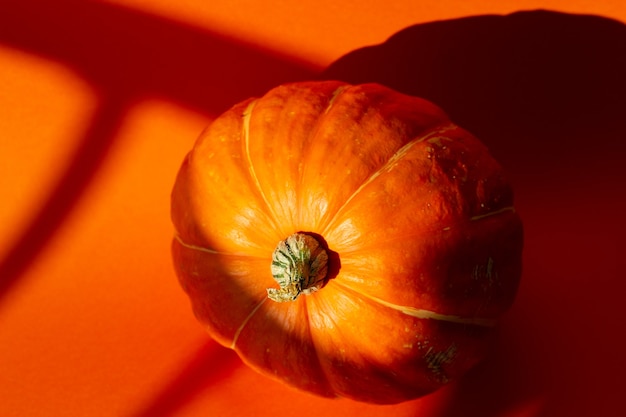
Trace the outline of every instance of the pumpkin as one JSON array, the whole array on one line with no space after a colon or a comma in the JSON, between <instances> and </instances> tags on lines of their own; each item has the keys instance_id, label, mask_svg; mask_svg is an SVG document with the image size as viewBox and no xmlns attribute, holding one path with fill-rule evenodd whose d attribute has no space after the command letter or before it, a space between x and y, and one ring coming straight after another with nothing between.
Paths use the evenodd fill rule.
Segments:
<instances>
[{"instance_id":1,"label":"pumpkin","mask_svg":"<svg viewBox=\"0 0 626 417\"><path fill-rule=\"evenodd\" d=\"M382 404L396 403L426 395L465 373L487 355L498 318L511 306L521 275L522 224L513 206L512 191L499 166L482 143L465 130L453 124L441 109L426 100L402 94L377 84L352 85L335 81L297 82L276 87L262 97L246 100L222 114L203 132L181 166L172 192L172 217L176 232L172 245L174 263L180 283L190 298L194 313L216 341L235 350L245 363L263 374L314 394Z\"/></svg>"}]
</instances>

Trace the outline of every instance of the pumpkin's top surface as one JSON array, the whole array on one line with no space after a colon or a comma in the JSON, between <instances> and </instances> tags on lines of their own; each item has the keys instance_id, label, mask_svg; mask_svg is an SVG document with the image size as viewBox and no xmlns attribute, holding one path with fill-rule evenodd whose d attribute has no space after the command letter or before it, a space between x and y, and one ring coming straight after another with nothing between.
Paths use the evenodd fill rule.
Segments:
<instances>
[{"instance_id":1,"label":"pumpkin's top surface","mask_svg":"<svg viewBox=\"0 0 626 417\"><path fill-rule=\"evenodd\" d=\"M299 387L325 395L342 395L373 402L395 402L429 392L470 367L483 354L485 334L512 301L520 276L521 225L513 207L511 190L499 166L476 138L452 123L438 107L422 99L407 96L375 84L353 86L338 82L310 82L280 86L260 98L241 102L215 120L203 134L182 165L173 193L172 214L177 233L173 251L181 283L191 298L195 313L218 341L237 350L243 359L257 369ZM323 271L311 288L285 304L268 298L285 284L273 276L298 244L285 239L298 233L320 246L306 250L325 254ZM311 261L306 266L307 274L313 269Z\"/></svg>"}]
</instances>

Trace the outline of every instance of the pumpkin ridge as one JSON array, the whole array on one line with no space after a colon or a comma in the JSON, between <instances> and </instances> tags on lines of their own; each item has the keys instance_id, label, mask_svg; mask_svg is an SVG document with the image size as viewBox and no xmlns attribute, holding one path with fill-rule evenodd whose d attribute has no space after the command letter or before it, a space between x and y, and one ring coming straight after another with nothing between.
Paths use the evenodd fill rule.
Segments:
<instances>
[{"instance_id":1,"label":"pumpkin ridge","mask_svg":"<svg viewBox=\"0 0 626 417\"><path fill-rule=\"evenodd\" d=\"M453 323L467 325L472 325L484 327L492 327L496 325L496 320L494 319L477 317L463 317L455 315L448 315L429 310L421 309L410 306L405 306L394 304L356 289L342 282L336 280L333 285L338 285L343 288L380 305L387 307L418 319L443 321Z\"/></svg>"},{"instance_id":2,"label":"pumpkin ridge","mask_svg":"<svg viewBox=\"0 0 626 417\"><path fill-rule=\"evenodd\" d=\"M328 103L325 109L322 114L323 115L329 113L331 109L339 97L344 91L350 87L349 85L341 85L336 89L334 90Z\"/></svg>"},{"instance_id":3,"label":"pumpkin ridge","mask_svg":"<svg viewBox=\"0 0 626 417\"><path fill-rule=\"evenodd\" d=\"M486 213L473 216L468 220L472 222L477 221L494 216L495 216L509 212L515 213L516 211L514 207L512 206L507 206L496 210L492 210L492 211Z\"/></svg>"},{"instance_id":4,"label":"pumpkin ridge","mask_svg":"<svg viewBox=\"0 0 626 417\"><path fill-rule=\"evenodd\" d=\"M398 149L395 153L388 158L388 160L372 173L346 200L335 212L334 214L323 228L322 236L327 233L341 213L349 204L352 200L358 196L361 191L367 187L372 182L381 175L391 172L397 164L408 152L413 146L426 140L435 135L443 133L458 128L455 124L448 122L443 125L438 125L428 130L426 134L417 137L409 141Z\"/></svg>"},{"instance_id":5,"label":"pumpkin ridge","mask_svg":"<svg viewBox=\"0 0 626 417\"><path fill-rule=\"evenodd\" d=\"M306 322L309 334L309 339L316 357L319 370L320 370L320 374L324 379L323 381L327 388L334 389L335 388L332 383L332 379L329 374L328 370L323 366L321 356L321 351L319 347L319 343L315 340L314 335L311 324L309 312L311 297L304 297L304 310L306 314L304 321Z\"/></svg>"},{"instance_id":6,"label":"pumpkin ridge","mask_svg":"<svg viewBox=\"0 0 626 417\"><path fill-rule=\"evenodd\" d=\"M323 111L319 112L316 118L315 122L310 131L306 143L310 146L316 142L316 138L328 115L336 102L342 94L352 86L346 84L338 86L332 93L330 98ZM296 211L297 209L296 217L301 225L303 221L302 217L302 207L306 204L302 201L304 193L301 191L305 189L304 185L303 170L300 170L296 184L295 192L296 196ZM303 155L305 158L308 153L308 149L303 151ZM307 162L303 162L304 165Z\"/></svg>"},{"instance_id":7,"label":"pumpkin ridge","mask_svg":"<svg viewBox=\"0 0 626 417\"><path fill-rule=\"evenodd\" d=\"M500 215L511 214L517 213L514 206L507 206L485 213L476 215L466 218L460 218L445 224L445 226L435 226L418 230L405 234L398 234L390 238L378 240L370 245L364 245L342 248L341 251L343 255L355 254L360 252L369 250L373 246L383 245L400 240L408 240L420 237L424 234L428 234L432 236L435 233L448 232L455 228L466 226L467 223L476 222Z\"/></svg>"},{"instance_id":8,"label":"pumpkin ridge","mask_svg":"<svg viewBox=\"0 0 626 417\"><path fill-rule=\"evenodd\" d=\"M278 221L275 213L270 204L268 199L263 190L258 177L253 166L250 151L250 120L252 116L252 112L258 100L256 99L250 102L243 112L242 117L242 137L243 153L246 159L248 171L251 179L264 203L268 213L269 220L273 223L273 227L277 230L280 230Z\"/></svg>"},{"instance_id":9,"label":"pumpkin ridge","mask_svg":"<svg viewBox=\"0 0 626 417\"><path fill-rule=\"evenodd\" d=\"M242 322L236 331L233 337L230 347L231 349L236 350L236 344L239 337L241 333L247 324L260 308L265 302L268 298L264 297L252 310L248 315Z\"/></svg>"},{"instance_id":10,"label":"pumpkin ridge","mask_svg":"<svg viewBox=\"0 0 626 417\"><path fill-rule=\"evenodd\" d=\"M188 242L184 241L182 237L177 233L174 235L174 239L182 246L188 249L207 253L216 255L225 256L250 257L260 259L264 259L264 258L246 253L230 253L218 251L213 249L209 248L188 243Z\"/></svg>"}]
</instances>

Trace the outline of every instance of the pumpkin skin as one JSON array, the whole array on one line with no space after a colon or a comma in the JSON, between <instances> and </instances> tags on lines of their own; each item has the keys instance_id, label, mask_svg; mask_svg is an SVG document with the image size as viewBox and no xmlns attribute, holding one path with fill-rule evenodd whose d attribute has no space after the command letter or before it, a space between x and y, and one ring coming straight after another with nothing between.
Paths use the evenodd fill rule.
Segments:
<instances>
[{"instance_id":1,"label":"pumpkin skin","mask_svg":"<svg viewBox=\"0 0 626 417\"><path fill-rule=\"evenodd\" d=\"M295 83L279 86L262 97L246 100L222 114L204 131L180 168L172 194L172 218L177 233L172 245L174 263L180 283L190 299L195 314L216 341L235 350L246 364L263 374L326 398L339 396L372 403L392 404L426 395L465 373L488 353L497 319L511 306L521 277L522 223L514 209L512 191L497 162L474 136L452 123L440 108L423 99L407 96L376 84L353 85L332 81ZM278 243L297 232L313 237L327 255L327 266L318 290L281 303L268 298L268 289L279 287L270 270Z\"/></svg>"}]
</instances>

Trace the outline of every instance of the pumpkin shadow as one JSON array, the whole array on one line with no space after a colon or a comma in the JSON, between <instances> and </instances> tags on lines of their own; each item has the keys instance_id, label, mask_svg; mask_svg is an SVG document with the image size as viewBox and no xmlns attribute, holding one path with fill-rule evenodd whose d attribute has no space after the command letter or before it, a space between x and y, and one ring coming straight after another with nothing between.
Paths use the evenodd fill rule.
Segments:
<instances>
[{"instance_id":1,"label":"pumpkin shadow","mask_svg":"<svg viewBox=\"0 0 626 417\"><path fill-rule=\"evenodd\" d=\"M532 12L503 17L486 16L420 25L403 30L383 45L361 49L340 59L319 76L354 82L376 81L407 93L422 96L442 106L454 120L480 137L507 168L525 204L533 198L544 198L557 184L567 181L569 185L589 181L575 168L582 164L608 187L626 182L618 160L624 153L624 126L626 55L624 25L594 16L574 16L543 12ZM160 96L206 114L216 114L245 97L260 94L275 84L313 77L312 70L208 32L108 4L73 0L26 0L2 6L0 17L0 42L65 64L93 84L102 95L100 107L58 186L0 267L0 296L6 296L69 214L106 156L128 106L144 97ZM508 330L501 339L499 353L450 389L456 394L442 415L472 415L493 416L541 396L544 387L525 372L525 364L536 370L533 360L542 356L536 345L522 353L519 347L542 317L533 311L543 275L526 275L519 298L508 319L510 323L523 328L519 334ZM181 369L180 375L136 415L173 415L190 397L218 383L238 360L232 352L206 346ZM602 146L586 147L589 136L602 138ZM255 68L255 78L247 77L247 68ZM537 264L530 271L542 271Z\"/></svg>"},{"instance_id":2,"label":"pumpkin shadow","mask_svg":"<svg viewBox=\"0 0 626 417\"><path fill-rule=\"evenodd\" d=\"M584 146L590 134L622 132L626 106L626 28L622 23L595 16L563 14L545 11L515 13L507 16L481 16L416 25L398 32L382 44L359 49L345 55L333 63L321 74L321 78L342 80L353 83L378 82L405 93L429 99L443 108L455 122L477 135L512 174L514 181L519 174L528 174L528 164L545 171L554 164L554 157L567 141L568 148ZM596 154L610 155L617 150L624 151L624 142L613 135L603 142L603 149L586 149Z\"/></svg>"},{"instance_id":3,"label":"pumpkin shadow","mask_svg":"<svg viewBox=\"0 0 626 417\"><path fill-rule=\"evenodd\" d=\"M606 227L604 247L623 251L623 245L614 238L626 232L624 201L613 190L623 190L626 178L623 168L626 143L626 27L622 23L597 16L565 14L539 10L500 16L480 16L416 25L400 31L381 44L365 47L346 54L328 67L319 78L343 80L352 83L377 82L408 94L424 97L441 106L453 120L480 138L504 167L516 191L517 206L526 228L525 272L515 305L507 315L493 356L462 379L446 389L451 397L441 412L442 416L496 416L523 409L526 415L576 415L608 400L601 390L615 393L604 407L618 409L620 396L608 381L594 389L589 381L594 376L617 382L610 370L600 371L594 365L596 357L576 336L575 323L559 334L567 317L580 316L580 304L597 307L584 322L611 323L597 326L593 333L608 345L626 348L626 342L609 329L619 321L612 318L611 302L620 303L615 294L625 289L616 273L604 279L614 290L598 290L596 271L575 266L571 256L607 258L600 249L581 250L590 247L583 236L566 232L583 226L591 234ZM566 279L580 283L564 293L561 286ZM590 205L605 216L589 216ZM546 230L563 230L548 240ZM569 352L565 355L549 355L545 352ZM560 276L557 271L567 270L570 276ZM577 360L577 372L568 360Z\"/></svg>"}]
</instances>

